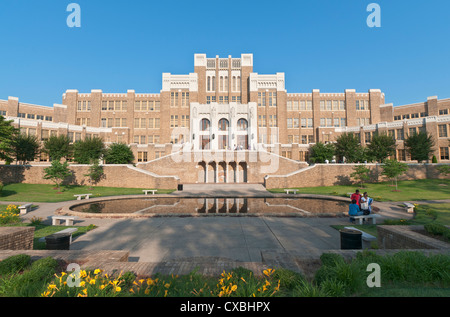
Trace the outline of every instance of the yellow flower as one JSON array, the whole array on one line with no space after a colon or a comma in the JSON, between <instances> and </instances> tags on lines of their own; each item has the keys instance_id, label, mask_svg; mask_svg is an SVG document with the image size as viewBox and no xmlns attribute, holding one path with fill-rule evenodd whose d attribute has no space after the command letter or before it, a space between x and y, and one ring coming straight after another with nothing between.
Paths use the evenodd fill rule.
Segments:
<instances>
[{"instance_id":1,"label":"yellow flower","mask_svg":"<svg viewBox=\"0 0 450 317\"><path fill-rule=\"evenodd\" d=\"M95 279L91 279L89 282L89 284L94 285L95 285L96 281Z\"/></svg>"},{"instance_id":2,"label":"yellow flower","mask_svg":"<svg viewBox=\"0 0 450 317\"><path fill-rule=\"evenodd\" d=\"M120 292L121 290L121 289L118 285L115 289L116 292Z\"/></svg>"},{"instance_id":3,"label":"yellow flower","mask_svg":"<svg viewBox=\"0 0 450 317\"><path fill-rule=\"evenodd\" d=\"M270 269L267 269L263 271L264 275L268 276L269 278L274 272L274 270L269 268Z\"/></svg>"},{"instance_id":4,"label":"yellow flower","mask_svg":"<svg viewBox=\"0 0 450 317\"><path fill-rule=\"evenodd\" d=\"M238 290L237 289L237 285L233 285L231 288L231 292Z\"/></svg>"},{"instance_id":5,"label":"yellow flower","mask_svg":"<svg viewBox=\"0 0 450 317\"><path fill-rule=\"evenodd\" d=\"M97 270L94 270L94 274L96 275L102 272L103 271L99 269L95 269Z\"/></svg>"}]
</instances>

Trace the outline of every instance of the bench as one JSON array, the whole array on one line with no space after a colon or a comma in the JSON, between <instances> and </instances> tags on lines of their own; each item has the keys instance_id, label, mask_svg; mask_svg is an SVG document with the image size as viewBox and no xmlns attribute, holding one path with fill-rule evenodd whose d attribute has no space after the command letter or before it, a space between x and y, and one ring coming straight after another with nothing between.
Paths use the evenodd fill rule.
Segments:
<instances>
[{"instance_id":1,"label":"bench","mask_svg":"<svg viewBox=\"0 0 450 317\"><path fill-rule=\"evenodd\" d=\"M359 224L363 224L363 220L373 219L372 220L372 224L376 224L376 218L380 217L380 216L375 214L371 214L369 215L353 216L349 216L351 221L352 219L356 220L359 220Z\"/></svg>"},{"instance_id":2,"label":"bench","mask_svg":"<svg viewBox=\"0 0 450 317\"><path fill-rule=\"evenodd\" d=\"M79 229L75 228L69 228L62 230L55 233L56 234L69 233L70 235L70 245L72 242L72 233L76 232ZM39 242L43 242L47 241L44 239L47 237L43 237L39 239Z\"/></svg>"},{"instance_id":3,"label":"bench","mask_svg":"<svg viewBox=\"0 0 450 317\"><path fill-rule=\"evenodd\" d=\"M296 189L285 189L283 190L287 193L285 194L289 194L290 192L294 192L292 193L296 194L298 190Z\"/></svg>"},{"instance_id":4,"label":"bench","mask_svg":"<svg viewBox=\"0 0 450 317\"><path fill-rule=\"evenodd\" d=\"M73 196L77 197L77 200L81 200L83 196L84 197L86 198L84 199L89 199L92 194L80 194L76 195Z\"/></svg>"},{"instance_id":5,"label":"bench","mask_svg":"<svg viewBox=\"0 0 450 317\"><path fill-rule=\"evenodd\" d=\"M414 204L409 203L407 202L402 203L404 204L405 208L407 213L414 213L414 208L415 208Z\"/></svg>"},{"instance_id":6,"label":"bench","mask_svg":"<svg viewBox=\"0 0 450 317\"><path fill-rule=\"evenodd\" d=\"M25 204L18 207L20 211L20 214L26 214L26 213L31 211L32 204L30 203L26 204Z\"/></svg>"},{"instance_id":7,"label":"bench","mask_svg":"<svg viewBox=\"0 0 450 317\"><path fill-rule=\"evenodd\" d=\"M149 193L147 192L152 192L153 196L154 195L156 191L157 193L157 190L143 190L143 191L145 194L146 195Z\"/></svg>"},{"instance_id":8,"label":"bench","mask_svg":"<svg viewBox=\"0 0 450 317\"><path fill-rule=\"evenodd\" d=\"M362 233L363 248L366 249L370 248L371 244L370 246L371 241L376 241L377 239L376 237L369 234L365 232L360 230L353 227L345 227L345 229L348 229L357 231Z\"/></svg>"},{"instance_id":9,"label":"bench","mask_svg":"<svg viewBox=\"0 0 450 317\"><path fill-rule=\"evenodd\" d=\"M65 222L65 226L73 225L73 221L77 218L74 216L52 216L52 225L60 225L63 221Z\"/></svg>"}]
</instances>

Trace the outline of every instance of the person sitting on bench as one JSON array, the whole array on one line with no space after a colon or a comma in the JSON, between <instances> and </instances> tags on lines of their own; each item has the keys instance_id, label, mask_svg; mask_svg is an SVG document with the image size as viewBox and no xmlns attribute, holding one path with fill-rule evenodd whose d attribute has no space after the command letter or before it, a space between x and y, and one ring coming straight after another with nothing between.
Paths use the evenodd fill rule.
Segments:
<instances>
[{"instance_id":1,"label":"person sitting on bench","mask_svg":"<svg viewBox=\"0 0 450 317\"><path fill-rule=\"evenodd\" d=\"M368 197L368 193L366 192L365 191L363 195L361 198L360 208L364 215L368 215L371 214L371 205L373 201L373 199Z\"/></svg>"},{"instance_id":2,"label":"person sitting on bench","mask_svg":"<svg viewBox=\"0 0 450 317\"><path fill-rule=\"evenodd\" d=\"M362 212L357 204L357 203L356 199L353 199L351 204L349 205L349 209L348 213L350 217L351 220L352 218L352 216L359 216L363 215L363 212Z\"/></svg>"}]
</instances>

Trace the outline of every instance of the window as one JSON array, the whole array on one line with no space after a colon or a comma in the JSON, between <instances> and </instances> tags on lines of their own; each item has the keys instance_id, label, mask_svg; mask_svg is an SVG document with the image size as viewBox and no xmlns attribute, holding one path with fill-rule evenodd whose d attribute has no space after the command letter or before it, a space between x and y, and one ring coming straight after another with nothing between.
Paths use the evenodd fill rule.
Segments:
<instances>
[{"instance_id":1,"label":"window","mask_svg":"<svg viewBox=\"0 0 450 317\"><path fill-rule=\"evenodd\" d=\"M372 138L372 133L370 132L365 132L365 141L366 143L370 143Z\"/></svg>"},{"instance_id":2,"label":"window","mask_svg":"<svg viewBox=\"0 0 450 317\"><path fill-rule=\"evenodd\" d=\"M209 131L210 127L210 121L207 119L202 119L200 123L200 131Z\"/></svg>"},{"instance_id":3,"label":"window","mask_svg":"<svg viewBox=\"0 0 450 317\"><path fill-rule=\"evenodd\" d=\"M248 127L248 123L247 120L243 119L239 119L237 123L237 130L240 131L247 131Z\"/></svg>"},{"instance_id":4,"label":"window","mask_svg":"<svg viewBox=\"0 0 450 317\"><path fill-rule=\"evenodd\" d=\"M264 92L258 92L258 106L261 107L265 107L266 105L266 93Z\"/></svg>"},{"instance_id":5,"label":"window","mask_svg":"<svg viewBox=\"0 0 450 317\"><path fill-rule=\"evenodd\" d=\"M229 124L228 120L223 118L219 120L219 131L228 131L229 125Z\"/></svg>"},{"instance_id":6,"label":"window","mask_svg":"<svg viewBox=\"0 0 450 317\"><path fill-rule=\"evenodd\" d=\"M0 115L6 117L6 111L0 110Z\"/></svg>"},{"instance_id":7,"label":"window","mask_svg":"<svg viewBox=\"0 0 450 317\"><path fill-rule=\"evenodd\" d=\"M171 115L170 126L171 128L178 127L178 115Z\"/></svg>"},{"instance_id":8,"label":"window","mask_svg":"<svg viewBox=\"0 0 450 317\"><path fill-rule=\"evenodd\" d=\"M294 118L293 121L293 128L299 128L299 118Z\"/></svg>"},{"instance_id":9,"label":"window","mask_svg":"<svg viewBox=\"0 0 450 317\"><path fill-rule=\"evenodd\" d=\"M369 104L368 100L356 100L356 110L369 110Z\"/></svg>"},{"instance_id":10,"label":"window","mask_svg":"<svg viewBox=\"0 0 450 317\"><path fill-rule=\"evenodd\" d=\"M288 118L287 121L287 128L293 128L293 119L292 118Z\"/></svg>"},{"instance_id":11,"label":"window","mask_svg":"<svg viewBox=\"0 0 450 317\"><path fill-rule=\"evenodd\" d=\"M171 92L171 99L170 106L173 107L178 107L178 92Z\"/></svg>"},{"instance_id":12,"label":"window","mask_svg":"<svg viewBox=\"0 0 450 317\"><path fill-rule=\"evenodd\" d=\"M402 129L398 129L396 130L397 132L397 140L404 140L404 130Z\"/></svg>"},{"instance_id":13,"label":"window","mask_svg":"<svg viewBox=\"0 0 450 317\"><path fill-rule=\"evenodd\" d=\"M439 110L439 115L447 115L448 113L448 109L443 109Z\"/></svg>"},{"instance_id":14,"label":"window","mask_svg":"<svg viewBox=\"0 0 450 317\"><path fill-rule=\"evenodd\" d=\"M184 107L188 107L189 105L189 92L182 92L182 102L181 106Z\"/></svg>"},{"instance_id":15,"label":"window","mask_svg":"<svg viewBox=\"0 0 450 317\"><path fill-rule=\"evenodd\" d=\"M313 119L311 118L302 118L301 121L301 127L304 128L312 128L313 126Z\"/></svg>"},{"instance_id":16,"label":"window","mask_svg":"<svg viewBox=\"0 0 450 317\"><path fill-rule=\"evenodd\" d=\"M394 116L394 120L396 121L401 120L401 116Z\"/></svg>"},{"instance_id":17,"label":"window","mask_svg":"<svg viewBox=\"0 0 450 317\"><path fill-rule=\"evenodd\" d=\"M277 127L277 116L275 115L269 115L269 127Z\"/></svg>"},{"instance_id":18,"label":"window","mask_svg":"<svg viewBox=\"0 0 450 317\"><path fill-rule=\"evenodd\" d=\"M447 125L445 124L443 124L438 126L439 137L446 137L448 136L447 129Z\"/></svg>"},{"instance_id":19,"label":"window","mask_svg":"<svg viewBox=\"0 0 450 317\"><path fill-rule=\"evenodd\" d=\"M138 155L138 162L147 162L148 158L148 153L146 152L139 152L137 153Z\"/></svg>"},{"instance_id":20,"label":"window","mask_svg":"<svg viewBox=\"0 0 450 317\"><path fill-rule=\"evenodd\" d=\"M277 100L276 102L277 97L277 93L275 92L269 92L269 107L276 107L277 105Z\"/></svg>"},{"instance_id":21,"label":"window","mask_svg":"<svg viewBox=\"0 0 450 317\"><path fill-rule=\"evenodd\" d=\"M33 114L27 114L27 118L30 119L35 119L35 115Z\"/></svg>"},{"instance_id":22,"label":"window","mask_svg":"<svg viewBox=\"0 0 450 317\"><path fill-rule=\"evenodd\" d=\"M345 101L339 101L339 106L340 110L345 110Z\"/></svg>"},{"instance_id":23,"label":"window","mask_svg":"<svg viewBox=\"0 0 450 317\"><path fill-rule=\"evenodd\" d=\"M448 160L450 159L449 154L449 148L447 147L440 147L440 159L443 160Z\"/></svg>"}]
</instances>

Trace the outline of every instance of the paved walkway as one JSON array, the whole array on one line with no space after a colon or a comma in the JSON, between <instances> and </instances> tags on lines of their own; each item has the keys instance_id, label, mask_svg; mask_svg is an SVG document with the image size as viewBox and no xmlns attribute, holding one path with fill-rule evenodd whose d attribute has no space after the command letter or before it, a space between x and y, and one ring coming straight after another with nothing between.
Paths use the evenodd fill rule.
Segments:
<instances>
[{"instance_id":1,"label":"paved walkway","mask_svg":"<svg viewBox=\"0 0 450 317\"><path fill-rule=\"evenodd\" d=\"M277 252L291 254L303 254L316 253L322 250L340 249L340 234L331 225L349 225L348 218L321 218L224 216L207 216L205 217L159 217L140 219L101 219L89 218L77 220L75 225L84 226L94 223L98 228L74 239L71 250L129 250L130 261L139 262L157 262L188 258L209 257L217 257L246 262L263 262L263 251ZM171 195L199 195L224 196L243 195L255 197L270 195L261 184L227 184L218 186L186 184L182 191L176 192ZM73 201L57 203L36 203L40 206L22 218L28 220L32 217L42 217L46 223L51 224L51 217L57 209L74 202ZM381 210L380 215L384 218L407 218L413 215L408 214L396 203L375 203Z\"/></svg>"}]
</instances>

